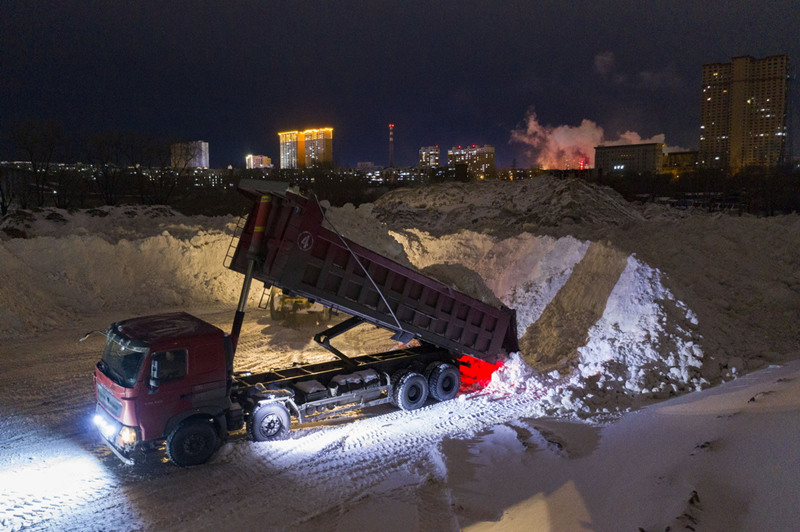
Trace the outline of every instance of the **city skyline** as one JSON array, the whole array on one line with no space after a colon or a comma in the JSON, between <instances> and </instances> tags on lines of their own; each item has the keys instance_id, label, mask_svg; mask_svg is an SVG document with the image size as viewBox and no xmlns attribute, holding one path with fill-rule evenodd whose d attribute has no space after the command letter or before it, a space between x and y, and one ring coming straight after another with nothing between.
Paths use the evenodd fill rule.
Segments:
<instances>
[{"instance_id":1,"label":"city skyline","mask_svg":"<svg viewBox=\"0 0 800 532\"><path fill-rule=\"evenodd\" d=\"M334 164L353 167L363 160L386 166L391 155L385 127L395 123L393 155L395 166L414 166L421 146L494 145L498 167L534 165L555 138L583 133L602 140L663 141L669 148L698 149L700 117L699 95L703 65L746 55L757 57L786 54L795 66L800 60L800 43L794 36L800 6L788 1L732 6L722 2L656 2L641 6L625 1L527 4L495 2L373 4L346 0L303 4L247 2L219 6L180 1L167 4L88 4L80 2L3 2L0 6L0 44L3 48L3 79L0 83L0 133L7 135L13 122L56 119L68 132L93 134L108 131L134 131L167 138L208 141L211 167L242 166L247 154L258 153L279 160L277 132L322 123L335 127ZM797 103L793 110L795 155L799 152ZM14 156L5 137L0 158Z\"/></svg>"}]
</instances>

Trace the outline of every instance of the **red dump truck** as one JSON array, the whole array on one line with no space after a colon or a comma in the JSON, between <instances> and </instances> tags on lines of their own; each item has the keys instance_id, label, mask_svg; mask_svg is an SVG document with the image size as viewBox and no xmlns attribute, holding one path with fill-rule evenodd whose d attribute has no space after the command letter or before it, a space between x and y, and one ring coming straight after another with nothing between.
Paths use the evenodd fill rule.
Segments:
<instances>
[{"instance_id":1,"label":"red dump truck","mask_svg":"<svg viewBox=\"0 0 800 532\"><path fill-rule=\"evenodd\" d=\"M190 314L180 312L138 317L111 324L105 332L106 344L93 376L97 403L94 420L105 442L122 461L132 464L165 442L166 454L175 465L188 466L207 462L230 433L244 428L254 442L287 438L292 417L300 424L346 411L386 403L408 411L421 407L429 398L444 402L458 394L464 360L493 362L498 355L518 351L515 310L489 305L357 244L324 226L325 211L316 199L286 190L286 183L243 180L238 190L252 201L252 208L235 236L227 259L228 267L244 275L241 293L230 334ZM315 335L315 341L335 355L329 361L253 374L234 372L234 356L252 280L263 281L265 288L276 287L291 297L302 297L351 317ZM330 343L337 336L362 323L369 323L390 330L403 349L350 357Z\"/></svg>"}]
</instances>

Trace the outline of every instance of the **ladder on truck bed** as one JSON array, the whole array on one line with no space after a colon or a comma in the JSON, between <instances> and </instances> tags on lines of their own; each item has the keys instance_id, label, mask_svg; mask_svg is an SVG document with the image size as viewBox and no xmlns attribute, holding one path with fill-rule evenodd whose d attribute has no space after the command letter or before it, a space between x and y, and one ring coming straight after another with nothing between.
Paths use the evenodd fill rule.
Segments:
<instances>
[{"instance_id":1,"label":"ladder on truck bed","mask_svg":"<svg viewBox=\"0 0 800 532\"><path fill-rule=\"evenodd\" d=\"M249 210L247 208L238 218L237 223L232 236L223 261L224 268L232 269L231 266L242 234L246 226ZM271 285L264 283L263 289L257 307L260 309L265 310L269 308L271 296Z\"/></svg>"}]
</instances>

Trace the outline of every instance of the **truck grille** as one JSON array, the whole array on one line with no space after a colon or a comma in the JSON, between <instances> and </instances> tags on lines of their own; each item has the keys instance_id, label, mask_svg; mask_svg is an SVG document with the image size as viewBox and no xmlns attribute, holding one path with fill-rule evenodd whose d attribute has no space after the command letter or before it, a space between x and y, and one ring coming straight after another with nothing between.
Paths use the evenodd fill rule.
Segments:
<instances>
[{"instance_id":1,"label":"truck grille","mask_svg":"<svg viewBox=\"0 0 800 532\"><path fill-rule=\"evenodd\" d=\"M97 384L97 397L98 403L104 407L109 412L116 417L120 416L122 409L122 403L114 397L110 390L99 381Z\"/></svg>"}]
</instances>

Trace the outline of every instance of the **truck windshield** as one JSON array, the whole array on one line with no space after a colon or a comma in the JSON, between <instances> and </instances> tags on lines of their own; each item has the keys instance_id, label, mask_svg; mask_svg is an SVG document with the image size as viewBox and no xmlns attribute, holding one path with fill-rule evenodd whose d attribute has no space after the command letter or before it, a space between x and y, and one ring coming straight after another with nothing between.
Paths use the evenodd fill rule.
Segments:
<instances>
[{"instance_id":1,"label":"truck windshield","mask_svg":"<svg viewBox=\"0 0 800 532\"><path fill-rule=\"evenodd\" d=\"M117 342L112 337L107 342L99 365L101 371L118 384L128 388L132 388L138 380L142 363L146 355L145 351L133 349Z\"/></svg>"}]
</instances>

